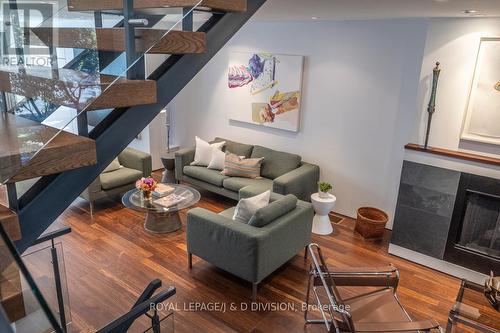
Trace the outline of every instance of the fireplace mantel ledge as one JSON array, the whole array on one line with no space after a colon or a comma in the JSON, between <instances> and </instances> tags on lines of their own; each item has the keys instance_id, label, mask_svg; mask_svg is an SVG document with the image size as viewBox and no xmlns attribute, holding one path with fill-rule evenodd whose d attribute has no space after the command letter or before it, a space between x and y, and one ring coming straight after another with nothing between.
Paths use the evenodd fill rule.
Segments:
<instances>
[{"instance_id":1,"label":"fireplace mantel ledge","mask_svg":"<svg viewBox=\"0 0 500 333\"><path fill-rule=\"evenodd\" d=\"M469 161L497 166L500 166L500 158L491 157L489 156L460 151L456 150L452 150L443 148L430 147L424 148L424 146L412 143L408 143L405 147L405 149L410 150L431 154L449 157L457 159Z\"/></svg>"}]
</instances>

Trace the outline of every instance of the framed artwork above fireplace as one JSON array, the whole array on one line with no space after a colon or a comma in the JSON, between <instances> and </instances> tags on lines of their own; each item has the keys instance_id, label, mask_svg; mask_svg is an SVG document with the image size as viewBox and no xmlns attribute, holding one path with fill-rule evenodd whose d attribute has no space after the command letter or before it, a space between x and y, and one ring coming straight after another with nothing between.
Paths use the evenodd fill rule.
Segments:
<instances>
[{"instance_id":1,"label":"framed artwork above fireplace","mask_svg":"<svg viewBox=\"0 0 500 333\"><path fill-rule=\"evenodd\" d=\"M462 129L461 139L491 144L500 145L500 38L481 38L472 84L471 87L465 116Z\"/></svg>"}]
</instances>

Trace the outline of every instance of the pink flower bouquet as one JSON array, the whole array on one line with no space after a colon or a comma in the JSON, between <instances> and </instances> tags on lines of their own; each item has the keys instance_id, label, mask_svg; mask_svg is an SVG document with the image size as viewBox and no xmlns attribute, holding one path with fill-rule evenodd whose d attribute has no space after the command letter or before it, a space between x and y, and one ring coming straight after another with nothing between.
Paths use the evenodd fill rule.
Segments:
<instances>
[{"instance_id":1,"label":"pink flower bouquet","mask_svg":"<svg viewBox=\"0 0 500 333\"><path fill-rule=\"evenodd\" d=\"M157 182L151 177L144 178L144 177L136 181L136 188L142 192L144 196L144 198L149 198L151 197L151 193L155 190L157 186Z\"/></svg>"}]
</instances>

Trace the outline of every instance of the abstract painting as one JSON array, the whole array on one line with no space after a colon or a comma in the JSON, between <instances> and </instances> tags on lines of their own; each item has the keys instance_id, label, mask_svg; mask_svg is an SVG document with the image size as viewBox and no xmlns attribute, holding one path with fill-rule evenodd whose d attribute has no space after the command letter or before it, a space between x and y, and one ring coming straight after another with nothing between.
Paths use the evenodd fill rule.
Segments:
<instances>
[{"instance_id":1,"label":"abstract painting","mask_svg":"<svg viewBox=\"0 0 500 333\"><path fill-rule=\"evenodd\" d=\"M500 38L481 38L480 45L475 70L466 113L462 130L461 139L500 145Z\"/></svg>"},{"instance_id":2,"label":"abstract painting","mask_svg":"<svg viewBox=\"0 0 500 333\"><path fill-rule=\"evenodd\" d=\"M268 53L231 52L228 74L228 86L235 101L231 119L295 132L299 130L303 60L303 56L283 55Z\"/></svg>"}]
</instances>

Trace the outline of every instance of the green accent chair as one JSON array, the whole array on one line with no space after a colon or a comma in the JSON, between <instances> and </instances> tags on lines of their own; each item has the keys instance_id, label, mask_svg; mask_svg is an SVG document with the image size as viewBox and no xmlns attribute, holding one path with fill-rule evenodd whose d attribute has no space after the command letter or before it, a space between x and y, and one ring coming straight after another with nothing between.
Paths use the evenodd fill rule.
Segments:
<instances>
[{"instance_id":1,"label":"green accent chair","mask_svg":"<svg viewBox=\"0 0 500 333\"><path fill-rule=\"evenodd\" d=\"M90 202L90 212L92 216L94 211L93 203L97 200L122 194L131 189L135 188L135 182L142 177L150 177L152 170L152 161L150 155L141 151L131 148L126 148L123 152L118 155L118 161L122 167L113 171L103 173L93 181L90 185L80 196L82 198Z\"/></svg>"},{"instance_id":2,"label":"green accent chair","mask_svg":"<svg viewBox=\"0 0 500 333\"><path fill-rule=\"evenodd\" d=\"M235 206L218 214L201 208L190 209L187 216L187 239L188 267L192 269L192 258L193 254L222 269L252 283L252 299L256 300L258 284L265 278L293 257L311 242L312 223L314 212L311 204L297 199L294 195L283 195L272 193L269 206L259 209L248 224L232 220ZM240 191L240 198L250 197L263 192L259 187L248 187Z\"/></svg>"},{"instance_id":3,"label":"green accent chair","mask_svg":"<svg viewBox=\"0 0 500 333\"><path fill-rule=\"evenodd\" d=\"M274 192L285 195L294 194L299 200L310 201L310 196L317 191L317 184L319 180L320 168L316 165L304 162L299 155L274 150L261 146L244 144L221 138L216 138L213 142L227 141L223 150L242 156L253 158L264 157L261 172L262 178L258 179L225 176L218 170L212 170L202 166L191 166L190 163L194 161L195 148L181 149L175 153L175 176L178 181L183 181L212 192L237 200L239 191L247 186L258 187L263 191L270 189Z\"/></svg>"}]
</instances>

